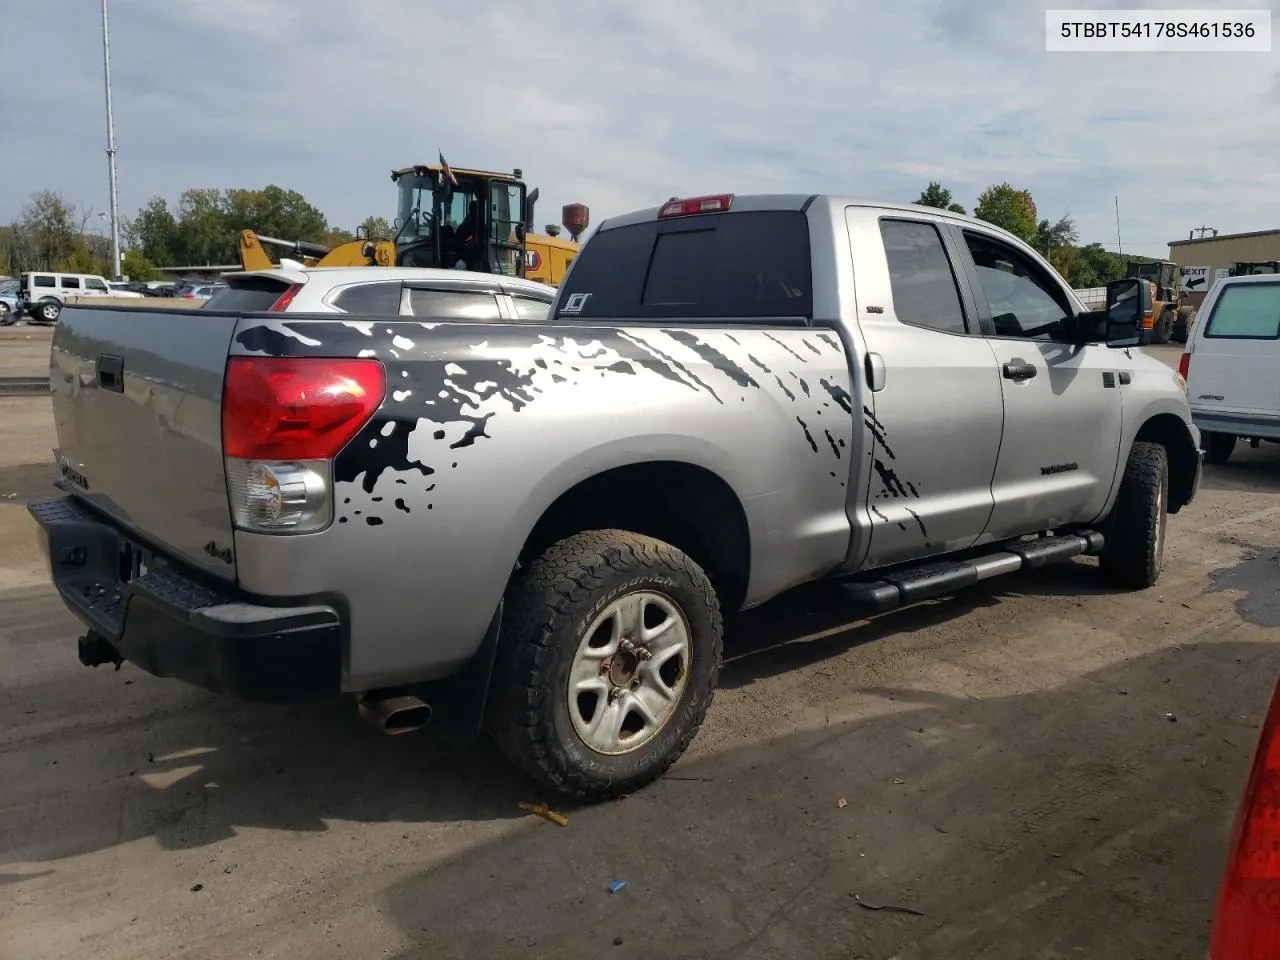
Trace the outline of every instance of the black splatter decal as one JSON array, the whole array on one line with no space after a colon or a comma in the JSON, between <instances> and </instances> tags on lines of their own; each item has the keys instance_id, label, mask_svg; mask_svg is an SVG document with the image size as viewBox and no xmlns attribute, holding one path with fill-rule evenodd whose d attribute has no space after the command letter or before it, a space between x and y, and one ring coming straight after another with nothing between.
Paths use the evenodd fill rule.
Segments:
<instances>
[{"instance_id":1,"label":"black splatter decal","mask_svg":"<svg viewBox=\"0 0 1280 960\"><path fill-rule=\"evenodd\" d=\"M821 351L812 343L806 338L802 338L801 342L813 353L818 356L821 356Z\"/></svg>"},{"instance_id":2,"label":"black splatter decal","mask_svg":"<svg viewBox=\"0 0 1280 960\"><path fill-rule=\"evenodd\" d=\"M925 526L921 518L915 511L908 507L905 507L907 511L915 521L920 531L921 535L927 539L928 534Z\"/></svg>"},{"instance_id":3,"label":"black splatter decal","mask_svg":"<svg viewBox=\"0 0 1280 960\"><path fill-rule=\"evenodd\" d=\"M789 400L794 402L796 398L794 394L785 384L780 377L775 375L775 380L778 386Z\"/></svg>"},{"instance_id":4,"label":"black splatter decal","mask_svg":"<svg viewBox=\"0 0 1280 960\"><path fill-rule=\"evenodd\" d=\"M403 498L398 498L394 501L395 508L405 513L409 513L410 509Z\"/></svg>"},{"instance_id":5,"label":"black splatter decal","mask_svg":"<svg viewBox=\"0 0 1280 960\"><path fill-rule=\"evenodd\" d=\"M797 416L796 420L801 426L804 432L805 437L814 453L818 453L818 446L815 440L811 434L807 425L804 420Z\"/></svg>"},{"instance_id":6,"label":"black splatter decal","mask_svg":"<svg viewBox=\"0 0 1280 960\"><path fill-rule=\"evenodd\" d=\"M771 334L766 332L762 335L788 353L798 361L802 363L808 363L807 359L792 349L783 342Z\"/></svg>"},{"instance_id":7,"label":"black splatter decal","mask_svg":"<svg viewBox=\"0 0 1280 960\"><path fill-rule=\"evenodd\" d=\"M771 374L772 372L769 367L768 367L754 356L748 353L748 360L765 373Z\"/></svg>"},{"instance_id":8,"label":"black splatter decal","mask_svg":"<svg viewBox=\"0 0 1280 960\"><path fill-rule=\"evenodd\" d=\"M874 417L868 407L864 406L864 425L872 434L875 440L884 450L887 455L890 459L896 459L895 455L889 446L882 428L879 423Z\"/></svg>"},{"instance_id":9,"label":"black splatter decal","mask_svg":"<svg viewBox=\"0 0 1280 960\"><path fill-rule=\"evenodd\" d=\"M692 350L714 367L734 381L740 387L760 387L748 371L741 367L719 351L697 336L684 330L663 329L663 333Z\"/></svg>"},{"instance_id":10,"label":"black splatter decal","mask_svg":"<svg viewBox=\"0 0 1280 960\"><path fill-rule=\"evenodd\" d=\"M874 462L874 467L880 479L883 490L889 495L896 497L908 497L907 491L897 476L895 471L885 465L883 461L877 458Z\"/></svg>"},{"instance_id":11,"label":"black splatter decal","mask_svg":"<svg viewBox=\"0 0 1280 960\"><path fill-rule=\"evenodd\" d=\"M613 335L637 349L643 351L648 356L632 358L643 367L667 379L680 384L696 391L700 388L708 393L718 402L723 403L713 389L679 361L655 347L637 340L622 331ZM683 374L687 380L681 377L676 371Z\"/></svg>"},{"instance_id":12,"label":"black splatter decal","mask_svg":"<svg viewBox=\"0 0 1280 960\"><path fill-rule=\"evenodd\" d=\"M805 379L799 376L795 371L791 371L792 375L797 381L806 397L810 397L810 389Z\"/></svg>"},{"instance_id":13,"label":"black splatter decal","mask_svg":"<svg viewBox=\"0 0 1280 960\"><path fill-rule=\"evenodd\" d=\"M830 333L825 332L817 334L817 338L825 344L838 352L843 352L843 347L838 337Z\"/></svg>"},{"instance_id":14,"label":"black splatter decal","mask_svg":"<svg viewBox=\"0 0 1280 960\"><path fill-rule=\"evenodd\" d=\"M825 378L820 378L820 384L837 404L847 413L851 413L852 407L852 399L849 393L837 384L834 384Z\"/></svg>"},{"instance_id":15,"label":"black splatter decal","mask_svg":"<svg viewBox=\"0 0 1280 960\"><path fill-rule=\"evenodd\" d=\"M883 521L888 522L889 518L876 506L873 504L869 507L873 513Z\"/></svg>"},{"instance_id":16,"label":"black splatter decal","mask_svg":"<svg viewBox=\"0 0 1280 960\"><path fill-rule=\"evenodd\" d=\"M456 449L472 445L479 438L483 437L488 438L489 436L486 432L486 427L489 421L494 416L492 411L480 418L471 421L466 432L461 438L450 445L450 449ZM437 437L441 435L444 431L437 431Z\"/></svg>"},{"instance_id":17,"label":"black splatter decal","mask_svg":"<svg viewBox=\"0 0 1280 960\"><path fill-rule=\"evenodd\" d=\"M842 457L840 447L831 433L830 430L824 429L824 433L834 455L839 459Z\"/></svg>"},{"instance_id":18,"label":"black splatter decal","mask_svg":"<svg viewBox=\"0 0 1280 960\"><path fill-rule=\"evenodd\" d=\"M618 361L605 367L601 375L606 371L636 376L636 371L629 361L622 361Z\"/></svg>"},{"instance_id":19,"label":"black splatter decal","mask_svg":"<svg viewBox=\"0 0 1280 960\"><path fill-rule=\"evenodd\" d=\"M366 524L370 526L377 526L383 524L384 521L379 517L374 516L370 516L366 518Z\"/></svg>"}]
</instances>

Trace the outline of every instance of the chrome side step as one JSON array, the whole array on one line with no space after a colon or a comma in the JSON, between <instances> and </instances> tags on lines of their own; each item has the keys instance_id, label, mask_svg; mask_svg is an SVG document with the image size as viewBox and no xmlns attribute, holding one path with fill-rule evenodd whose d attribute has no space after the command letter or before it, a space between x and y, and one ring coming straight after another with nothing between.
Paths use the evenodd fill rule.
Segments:
<instances>
[{"instance_id":1,"label":"chrome side step","mask_svg":"<svg viewBox=\"0 0 1280 960\"><path fill-rule=\"evenodd\" d=\"M1020 570L1034 569L1080 556L1101 552L1106 540L1098 531L1083 531L1078 534L1047 536L1007 544L999 551L965 560L928 561L881 573L874 580L846 581L841 585L844 592L860 613L868 615L881 613L924 600L951 593L980 581Z\"/></svg>"}]
</instances>

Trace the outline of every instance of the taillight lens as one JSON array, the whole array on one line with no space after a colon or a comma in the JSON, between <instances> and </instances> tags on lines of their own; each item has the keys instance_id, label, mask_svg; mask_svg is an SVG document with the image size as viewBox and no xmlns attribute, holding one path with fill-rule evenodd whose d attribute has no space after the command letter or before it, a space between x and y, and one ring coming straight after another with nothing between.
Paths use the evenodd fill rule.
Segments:
<instances>
[{"instance_id":1,"label":"taillight lens","mask_svg":"<svg viewBox=\"0 0 1280 960\"><path fill-rule=\"evenodd\" d=\"M1185 381L1189 373L1190 353L1184 351L1179 360L1178 373Z\"/></svg>"},{"instance_id":2,"label":"taillight lens","mask_svg":"<svg viewBox=\"0 0 1280 960\"><path fill-rule=\"evenodd\" d=\"M1280 735L1280 683L1273 690L1268 711L1262 725L1251 770L1233 831L1210 945L1210 960L1266 960L1280 956Z\"/></svg>"},{"instance_id":3,"label":"taillight lens","mask_svg":"<svg viewBox=\"0 0 1280 960\"><path fill-rule=\"evenodd\" d=\"M223 440L225 456L256 460L325 460L334 457L368 421L381 404L385 390L385 373L380 361L368 359L232 357L228 362L224 388L223 417Z\"/></svg>"},{"instance_id":4,"label":"taillight lens","mask_svg":"<svg viewBox=\"0 0 1280 960\"><path fill-rule=\"evenodd\" d=\"M284 312L302 288L301 284L296 284L288 287L274 303L269 307L268 312Z\"/></svg>"},{"instance_id":5,"label":"taillight lens","mask_svg":"<svg viewBox=\"0 0 1280 960\"><path fill-rule=\"evenodd\" d=\"M663 219L709 213L725 212L729 210L733 198L733 194L720 194L681 199L677 198L670 200L659 209L658 218Z\"/></svg>"}]
</instances>

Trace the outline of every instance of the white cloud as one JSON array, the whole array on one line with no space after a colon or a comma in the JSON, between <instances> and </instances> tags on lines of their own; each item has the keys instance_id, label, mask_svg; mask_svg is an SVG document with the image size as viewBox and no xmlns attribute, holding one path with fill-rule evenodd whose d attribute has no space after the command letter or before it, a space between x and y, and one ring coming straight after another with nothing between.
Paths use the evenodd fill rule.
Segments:
<instances>
[{"instance_id":1,"label":"white cloud","mask_svg":"<svg viewBox=\"0 0 1280 960\"><path fill-rule=\"evenodd\" d=\"M394 211L389 169L446 155L456 165L522 170L541 189L540 224L557 220L561 203L586 202L594 220L681 194L722 191L825 191L911 200L930 179L940 179L969 208L982 187L1004 179L1031 189L1044 216L1074 215L1085 241L1114 239L1114 196L1120 197L1126 248L1154 254L1201 222L1225 232L1279 226L1280 85L1275 55L1045 54L1045 6L1133 6L1133 2L1039 3L1028 0L789 0L649 0L642 4L571 0L541 6L412 0L356 4L340 0L114 0L112 45L122 210L131 213L155 193L174 200L185 187L286 185L300 190L340 225ZM41 62L0 92L0 221L14 217L30 192L47 186L101 210L106 208L100 31L96 9L71 0L6 0L6 18ZM1211 1L1159 0L1148 7L1210 7Z\"/></svg>"}]
</instances>

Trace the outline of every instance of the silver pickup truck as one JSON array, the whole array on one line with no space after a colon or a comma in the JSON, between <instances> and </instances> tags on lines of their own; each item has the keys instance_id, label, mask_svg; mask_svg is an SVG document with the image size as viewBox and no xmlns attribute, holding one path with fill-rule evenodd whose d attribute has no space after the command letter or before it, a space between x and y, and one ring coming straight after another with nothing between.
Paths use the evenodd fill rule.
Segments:
<instances>
[{"instance_id":1,"label":"silver pickup truck","mask_svg":"<svg viewBox=\"0 0 1280 960\"><path fill-rule=\"evenodd\" d=\"M819 578L839 581L856 615L871 615L1013 571L1093 553L1110 583L1142 590L1160 576L1167 518L1194 498L1202 456L1179 375L1138 351L1148 299L1140 280L1112 283L1106 310L1090 313L1033 250L994 226L934 209L821 196L722 196L680 200L604 222L578 255L544 322L438 322L418 317L281 314L288 283L263 277L241 312L67 308L52 343L51 374L62 496L29 507L44 533L56 588L88 629L78 651L86 665L123 662L225 694L263 701L353 695L367 718L392 733L432 723L469 736L487 729L516 764L556 790L588 800L624 795L660 776L691 742L712 700L722 653L722 617Z\"/></svg>"}]
</instances>

